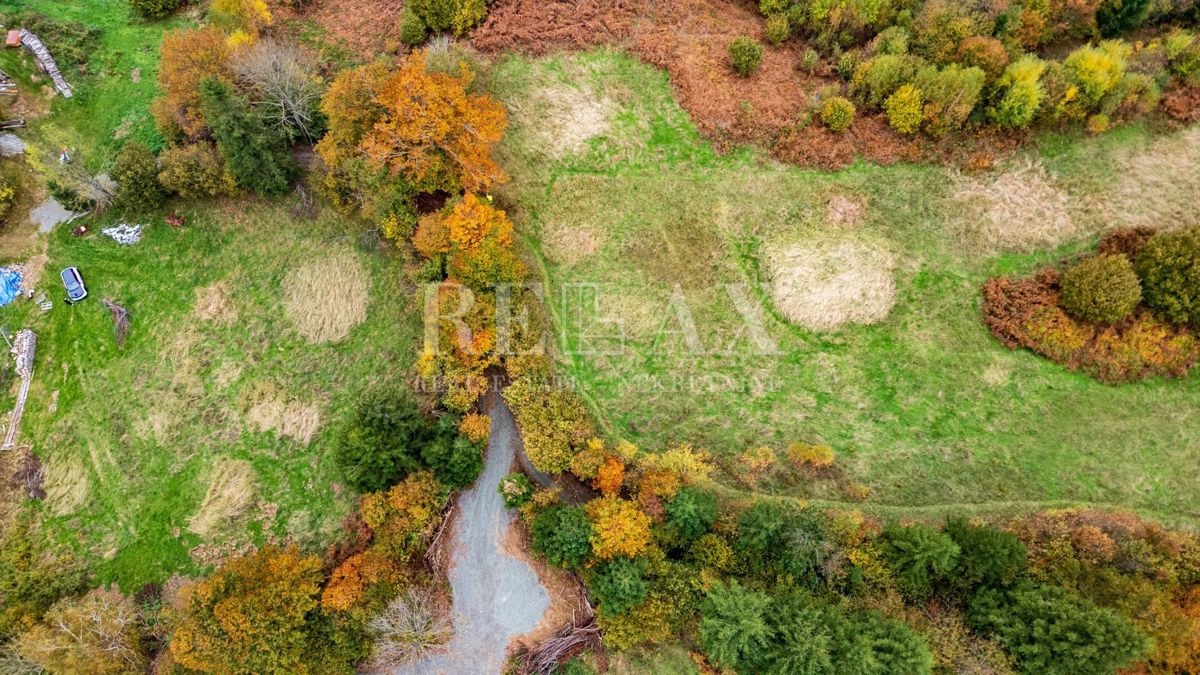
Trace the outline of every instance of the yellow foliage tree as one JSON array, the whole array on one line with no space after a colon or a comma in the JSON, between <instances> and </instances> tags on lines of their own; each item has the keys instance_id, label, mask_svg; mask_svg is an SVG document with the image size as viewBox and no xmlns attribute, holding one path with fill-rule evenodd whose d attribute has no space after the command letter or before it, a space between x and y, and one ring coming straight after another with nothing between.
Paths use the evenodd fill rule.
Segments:
<instances>
[{"instance_id":1,"label":"yellow foliage tree","mask_svg":"<svg viewBox=\"0 0 1200 675\"><path fill-rule=\"evenodd\" d=\"M302 557L296 549L265 547L254 553L228 561L208 578L184 588L180 595L183 606L170 646L176 663L187 668L208 672L311 672L310 649L316 641L307 622L309 613L317 607L322 577L322 563L318 557Z\"/></svg>"},{"instance_id":2,"label":"yellow foliage tree","mask_svg":"<svg viewBox=\"0 0 1200 675\"><path fill-rule=\"evenodd\" d=\"M634 502L613 497L606 497L589 502L586 507L587 513L593 524L592 546L595 553L599 558L608 559L618 556L635 557L647 547L651 540L650 517L639 509Z\"/></svg>"},{"instance_id":3,"label":"yellow foliage tree","mask_svg":"<svg viewBox=\"0 0 1200 675\"><path fill-rule=\"evenodd\" d=\"M205 122L200 103L199 84L203 79L212 78L228 81L232 79L230 60L230 49L223 35L214 28L171 31L164 35L160 48L160 61L157 79L164 96L154 102L153 111L160 128L168 135L171 127L176 127L189 136L196 136L204 129Z\"/></svg>"}]
</instances>

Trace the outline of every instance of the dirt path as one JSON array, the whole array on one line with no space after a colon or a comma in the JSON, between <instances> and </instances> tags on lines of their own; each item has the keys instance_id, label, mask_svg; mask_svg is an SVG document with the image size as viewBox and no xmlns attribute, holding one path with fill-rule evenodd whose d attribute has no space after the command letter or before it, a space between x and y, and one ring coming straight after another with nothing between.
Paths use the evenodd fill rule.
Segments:
<instances>
[{"instance_id":1,"label":"dirt path","mask_svg":"<svg viewBox=\"0 0 1200 675\"><path fill-rule=\"evenodd\" d=\"M492 419L485 470L474 485L459 498L460 511L454 533L453 559L449 573L453 599L453 624L455 633L445 652L402 668L397 672L408 674L493 675L501 672L505 664L505 653L510 640L531 630L538 625L549 604L549 597L531 566L503 552L505 537L511 525L512 513L505 508L497 487L513 463L518 436L511 412L499 392L494 389L486 396L484 407Z\"/></svg>"}]
</instances>

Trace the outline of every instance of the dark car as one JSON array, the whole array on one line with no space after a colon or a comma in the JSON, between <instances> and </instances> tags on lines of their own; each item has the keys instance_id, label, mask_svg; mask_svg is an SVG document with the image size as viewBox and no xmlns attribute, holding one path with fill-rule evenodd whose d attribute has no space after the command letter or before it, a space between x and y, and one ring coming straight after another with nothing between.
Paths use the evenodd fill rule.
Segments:
<instances>
[{"instance_id":1,"label":"dark car","mask_svg":"<svg viewBox=\"0 0 1200 675\"><path fill-rule=\"evenodd\" d=\"M68 297L68 302L77 302L87 297L87 292L82 278L77 268L72 266L61 271L61 278L66 289Z\"/></svg>"}]
</instances>

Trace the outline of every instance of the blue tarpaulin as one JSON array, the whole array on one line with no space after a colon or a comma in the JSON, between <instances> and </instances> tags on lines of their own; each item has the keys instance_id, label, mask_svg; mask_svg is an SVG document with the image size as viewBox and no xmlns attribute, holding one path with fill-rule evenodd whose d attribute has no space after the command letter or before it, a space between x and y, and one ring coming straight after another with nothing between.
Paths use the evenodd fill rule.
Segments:
<instances>
[{"instance_id":1,"label":"blue tarpaulin","mask_svg":"<svg viewBox=\"0 0 1200 675\"><path fill-rule=\"evenodd\" d=\"M4 269L0 271L0 306L7 305L15 299L21 294L21 273L10 269Z\"/></svg>"}]
</instances>

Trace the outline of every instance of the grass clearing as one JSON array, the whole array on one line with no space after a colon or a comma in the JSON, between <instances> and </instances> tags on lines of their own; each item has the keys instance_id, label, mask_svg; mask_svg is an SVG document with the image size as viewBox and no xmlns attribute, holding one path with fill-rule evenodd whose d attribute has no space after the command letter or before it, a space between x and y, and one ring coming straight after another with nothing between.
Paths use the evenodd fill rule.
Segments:
<instances>
[{"instance_id":1,"label":"grass clearing","mask_svg":"<svg viewBox=\"0 0 1200 675\"><path fill-rule=\"evenodd\" d=\"M1200 445L1200 376L1111 387L1073 373L1026 351L1009 351L990 337L980 317L981 287L987 277L1028 271L1089 248L1103 230L1172 213L1187 190L1198 144L1195 130L1157 137L1136 126L1091 139L1046 137L1037 150L1013 161L1023 180L980 179L1013 214L995 220L1017 229L1020 239L998 229L986 237L964 236L964 210L953 175L939 166L854 166L834 174L785 167L745 151L718 157L676 106L664 74L619 53L600 51L535 60L511 56L498 63L491 78L502 100L517 99L549 79L577 76L596 91L625 92L608 132L574 154L552 161L536 144L536 130L516 116L502 150L514 181L501 194L548 286L561 368L578 383L609 434L653 449L684 441L707 447L725 462L747 447L799 441L832 445L848 478L870 486L865 511L933 513L949 508L1000 511L1082 503L1128 508L1175 523L1200 523L1194 495L1200 484L1200 469L1192 459ZM821 334L791 323L770 294L769 252L794 246L835 247L842 244L887 251L893 264L895 305L882 321ZM779 354L761 354L747 338L737 303L720 285L741 284L758 304ZM835 483L821 480L765 489L824 502L848 502ZM1122 177L1121 173L1150 162L1164 172L1176 161L1182 187L1160 179ZM696 354L682 333L676 284L704 349ZM1118 186L1140 179L1138 198ZM1080 228L1063 233L1064 215ZM1023 252L999 252L1014 240Z\"/></svg>"},{"instance_id":2,"label":"grass clearing","mask_svg":"<svg viewBox=\"0 0 1200 675\"><path fill-rule=\"evenodd\" d=\"M48 466L45 527L50 534L73 547L90 564L102 583L117 582L128 591L177 573L194 574L211 558L203 554L233 541L258 543L285 536L310 550L319 550L336 536L354 495L340 488L337 466L327 452L331 437L366 386L404 376L413 361L417 327L411 296L400 287L400 261L382 253L350 248L362 235L362 225L329 212L301 226L291 223L288 200L179 205L189 224L180 230L160 223L147 226L141 243L125 247L97 234L76 239L63 227L51 233L49 269L77 265L92 297L74 306L63 304L57 274L47 274L38 286L56 301L53 311L42 315L32 303L16 303L0 311L1 322L13 328L28 325L39 333L39 350L21 434ZM295 332L285 301L284 279L315 261L343 260L352 255L370 301L360 303L357 323L337 342L313 342ZM197 297L215 288L239 311L234 323L197 318ZM133 323L124 348L114 346L112 318L98 300L106 297L129 309ZM274 513L273 518L246 517L251 491L254 510ZM112 217L92 221L93 233L108 225Z\"/></svg>"}]
</instances>

